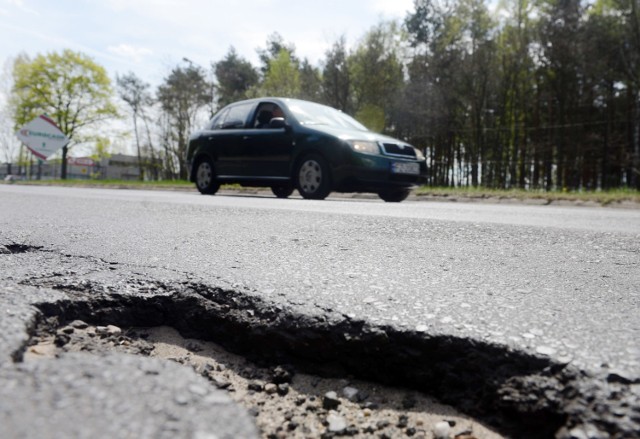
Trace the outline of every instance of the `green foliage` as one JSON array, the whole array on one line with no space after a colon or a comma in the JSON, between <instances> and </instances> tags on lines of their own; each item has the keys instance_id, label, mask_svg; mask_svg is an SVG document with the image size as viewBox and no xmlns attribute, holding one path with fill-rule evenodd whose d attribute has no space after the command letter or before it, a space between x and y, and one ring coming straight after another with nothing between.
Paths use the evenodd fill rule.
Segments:
<instances>
[{"instance_id":1,"label":"green foliage","mask_svg":"<svg viewBox=\"0 0 640 439\"><path fill-rule=\"evenodd\" d=\"M98 137L95 142L95 145L92 153L90 156L93 160L100 161L105 158L109 158L111 155L111 142L109 138L105 137Z\"/></svg>"},{"instance_id":2,"label":"green foliage","mask_svg":"<svg viewBox=\"0 0 640 439\"><path fill-rule=\"evenodd\" d=\"M66 49L59 53L54 52L46 55L38 55L34 60L18 59L14 65L13 77L14 81L11 100L14 111L13 118L17 128L44 113L53 119L64 134L70 139L70 143L62 148L62 178L66 178L66 161L68 149L75 143L80 143L84 140L82 129L119 116L112 99L113 93L110 80L106 73L105 69L83 54Z\"/></svg>"},{"instance_id":3,"label":"green foliage","mask_svg":"<svg viewBox=\"0 0 640 439\"><path fill-rule=\"evenodd\" d=\"M322 76L320 70L316 67L312 66L310 62L305 58L299 68L300 84L300 91L297 97L301 99L308 100L321 103L324 102L322 88Z\"/></svg>"},{"instance_id":4,"label":"green foliage","mask_svg":"<svg viewBox=\"0 0 640 439\"><path fill-rule=\"evenodd\" d=\"M258 54L262 65L260 69L263 75L266 75L271 66L271 62L275 59L279 57L282 51L288 52L289 58L294 64L298 65L298 60L295 55L295 46L292 44L287 44L284 39L279 33L276 32L268 36L265 49L258 49Z\"/></svg>"},{"instance_id":5,"label":"green foliage","mask_svg":"<svg viewBox=\"0 0 640 439\"><path fill-rule=\"evenodd\" d=\"M384 109L393 104L399 91L403 85L403 72L399 54L398 30L395 23L391 22L378 25L368 32L348 60L353 93L354 107L357 113L366 108L366 113L371 114L371 108L379 108L384 116ZM383 121L381 132L385 125ZM380 126L379 121L375 124Z\"/></svg>"},{"instance_id":6,"label":"green foliage","mask_svg":"<svg viewBox=\"0 0 640 439\"><path fill-rule=\"evenodd\" d=\"M364 125L371 130L377 132L382 132L385 127L385 114L384 109L378 106L371 104L366 104L356 113L355 118Z\"/></svg>"},{"instance_id":7,"label":"green foliage","mask_svg":"<svg viewBox=\"0 0 640 439\"><path fill-rule=\"evenodd\" d=\"M60 53L53 52L46 55L39 55L33 60L21 60L14 65L14 83L12 99L14 106L14 122L18 128L44 112L55 121L66 136L75 141L82 128L119 116L112 101L113 92L111 86L111 82L104 69L84 54L65 49Z\"/></svg>"},{"instance_id":8,"label":"green foliage","mask_svg":"<svg viewBox=\"0 0 640 439\"><path fill-rule=\"evenodd\" d=\"M640 203L640 191L627 189L620 189L601 191L567 191L553 190L549 191L535 190L511 189L507 190L483 188L472 188L430 187L422 186L415 191L417 197L429 197L453 200L467 199L476 200L505 200L536 201L546 204L557 202L567 202L579 204L584 203L595 203L605 206L617 203L629 202L634 203Z\"/></svg>"},{"instance_id":9,"label":"green foliage","mask_svg":"<svg viewBox=\"0 0 640 439\"><path fill-rule=\"evenodd\" d=\"M373 130L385 132L414 144L427 154L430 185L439 186L578 190L621 187L640 187L640 3L634 0L499 0L497 14L489 13L497 4L488 0L416 0L402 27L385 21L373 27L351 48L342 36L334 42L318 65L296 57L295 46L276 33L269 36L264 47L258 50L260 62L257 68L231 49L221 61L213 64L217 107L245 98L269 95L304 98L329 105L353 115ZM81 73L83 56L69 67L66 60L73 59L73 52L63 60L52 56L16 60L15 77L21 80L13 90L12 102L17 126L46 110L75 141L81 140L78 122L90 122L113 112L106 106L102 111L88 112L83 104L101 101L73 88L108 83L108 78ZM213 105L212 84L201 69L191 64L175 68L156 93L163 112L156 122L161 134L162 155L168 175L186 176L183 159L188 136L204 106ZM137 135L136 120L136 81L131 81L119 91L134 113L134 128ZM66 105L65 96L83 96L80 104ZM152 153L149 119L142 117ZM84 108L81 113L73 115L73 108ZM38 79L36 72L48 72Z\"/></svg>"},{"instance_id":10,"label":"green foliage","mask_svg":"<svg viewBox=\"0 0 640 439\"><path fill-rule=\"evenodd\" d=\"M251 63L238 55L232 46L223 60L213 64L213 68L217 83L216 89L217 93L217 101L219 109L233 102L247 98L249 90L256 87L259 81L258 73Z\"/></svg>"},{"instance_id":11,"label":"green foliage","mask_svg":"<svg viewBox=\"0 0 640 439\"><path fill-rule=\"evenodd\" d=\"M351 89L351 78L347 62L348 55L346 47L346 39L342 35L333 45L331 49L326 52L326 57L322 79L322 85L324 100L328 105L343 111L348 111L350 107Z\"/></svg>"},{"instance_id":12,"label":"green foliage","mask_svg":"<svg viewBox=\"0 0 640 439\"><path fill-rule=\"evenodd\" d=\"M278 55L269 61L269 66L264 79L261 89L261 93L266 96L270 96L289 97L294 98L299 96L301 92L300 72L297 63L293 60L289 51L282 49Z\"/></svg>"},{"instance_id":13,"label":"green foliage","mask_svg":"<svg viewBox=\"0 0 640 439\"><path fill-rule=\"evenodd\" d=\"M165 117L166 124L164 136L166 157L171 156L170 161L177 163L177 172L180 179L186 179L188 172L185 160L189 137L196 123L200 110L213 100L211 84L207 80L203 69L187 60L187 66L176 66L158 89L158 99Z\"/></svg>"}]
</instances>

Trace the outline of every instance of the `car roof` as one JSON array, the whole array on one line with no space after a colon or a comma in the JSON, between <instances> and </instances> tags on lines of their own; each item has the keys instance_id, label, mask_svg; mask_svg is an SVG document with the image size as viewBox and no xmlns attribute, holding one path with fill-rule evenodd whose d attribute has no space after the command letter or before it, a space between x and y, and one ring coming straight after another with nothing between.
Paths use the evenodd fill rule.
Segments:
<instances>
[{"instance_id":1,"label":"car roof","mask_svg":"<svg viewBox=\"0 0 640 439\"><path fill-rule=\"evenodd\" d=\"M253 98L234 102L227 105L227 106L231 106L239 104L254 103L260 102L269 101L279 104L288 104L294 102L306 102L319 105L324 105L319 103L300 99L292 98L281 97L267 96L268 97Z\"/></svg>"}]
</instances>

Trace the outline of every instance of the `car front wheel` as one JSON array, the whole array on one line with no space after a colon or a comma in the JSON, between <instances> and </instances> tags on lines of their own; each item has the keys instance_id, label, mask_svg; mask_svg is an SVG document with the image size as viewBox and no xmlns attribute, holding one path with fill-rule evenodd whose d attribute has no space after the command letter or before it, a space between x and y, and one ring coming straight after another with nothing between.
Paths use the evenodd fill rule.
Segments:
<instances>
[{"instance_id":1,"label":"car front wheel","mask_svg":"<svg viewBox=\"0 0 640 439\"><path fill-rule=\"evenodd\" d=\"M386 202L400 202L406 199L410 193L410 189L399 189L395 190L384 191L377 194L379 197Z\"/></svg>"},{"instance_id":2,"label":"car front wheel","mask_svg":"<svg viewBox=\"0 0 640 439\"><path fill-rule=\"evenodd\" d=\"M204 159L197 165L196 172L196 186L201 194L211 195L215 194L218 190L220 186L215 177L214 168L212 162L208 159Z\"/></svg>"},{"instance_id":3,"label":"car front wheel","mask_svg":"<svg viewBox=\"0 0 640 439\"><path fill-rule=\"evenodd\" d=\"M300 161L296 171L296 185L299 192L304 199L316 199L320 200L326 198L331 191L331 180L329 167L327 161L321 156L316 154L312 154L305 157Z\"/></svg>"}]
</instances>

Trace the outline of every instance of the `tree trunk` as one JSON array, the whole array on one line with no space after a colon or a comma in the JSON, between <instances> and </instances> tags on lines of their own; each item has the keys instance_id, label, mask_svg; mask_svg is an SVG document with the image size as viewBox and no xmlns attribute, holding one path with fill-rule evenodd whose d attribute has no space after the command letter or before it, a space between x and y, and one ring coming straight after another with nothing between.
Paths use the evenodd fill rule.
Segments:
<instances>
[{"instance_id":1,"label":"tree trunk","mask_svg":"<svg viewBox=\"0 0 640 439\"><path fill-rule=\"evenodd\" d=\"M632 140L632 148L630 180L629 182L631 188L640 189L640 89L635 94L636 99L635 100L632 115L633 113Z\"/></svg>"},{"instance_id":2,"label":"tree trunk","mask_svg":"<svg viewBox=\"0 0 640 439\"><path fill-rule=\"evenodd\" d=\"M135 110L133 114L134 130L135 138L136 140L137 154L139 173L139 180L142 181L144 180L144 173L142 160L140 143L139 138L137 123L137 116Z\"/></svg>"},{"instance_id":3,"label":"tree trunk","mask_svg":"<svg viewBox=\"0 0 640 439\"><path fill-rule=\"evenodd\" d=\"M66 144L62 149L62 154L61 175L61 179L65 180L66 178L67 180L67 161L68 147Z\"/></svg>"}]
</instances>

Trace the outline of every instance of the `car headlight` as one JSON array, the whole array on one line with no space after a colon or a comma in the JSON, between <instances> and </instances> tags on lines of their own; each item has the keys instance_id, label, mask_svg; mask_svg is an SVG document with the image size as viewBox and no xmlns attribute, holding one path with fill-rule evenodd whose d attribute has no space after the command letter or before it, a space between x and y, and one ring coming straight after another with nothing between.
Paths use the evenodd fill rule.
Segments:
<instances>
[{"instance_id":1,"label":"car headlight","mask_svg":"<svg viewBox=\"0 0 640 439\"><path fill-rule=\"evenodd\" d=\"M378 143L374 141L356 140L349 140L348 142L352 149L357 152L361 153L374 154L380 154L380 149Z\"/></svg>"},{"instance_id":2,"label":"car headlight","mask_svg":"<svg viewBox=\"0 0 640 439\"><path fill-rule=\"evenodd\" d=\"M426 159L426 158L422 151L418 148L415 148L414 146L414 148L416 152L416 159L421 161Z\"/></svg>"}]
</instances>

